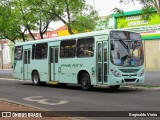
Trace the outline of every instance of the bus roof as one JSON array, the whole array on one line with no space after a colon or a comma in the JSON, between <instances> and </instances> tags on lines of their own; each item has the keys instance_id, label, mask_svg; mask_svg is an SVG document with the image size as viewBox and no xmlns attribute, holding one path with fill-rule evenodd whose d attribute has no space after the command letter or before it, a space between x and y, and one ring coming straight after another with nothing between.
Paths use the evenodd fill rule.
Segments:
<instances>
[{"instance_id":1,"label":"bus roof","mask_svg":"<svg viewBox=\"0 0 160 120\"><path fill-rule=\"evenodd\" d=\"M65 40L74 39L86 37L97 36L101 35L105 35L106 33L106 35L110 33L110 31L114 30L112 29L108 29L110 30L104 30L89 32L83 33L70 35L66 36L64 36L52 38L43 39L39 40L35 40L24 42L20 42L15 44L15 46L27 45L32 44L42 43L49 42L58 41ZM114 29L115 32L115 30L118 31L123 31L121 30ZM127 31L129 30L124 30Z\"/></svg>"}]
</instances>

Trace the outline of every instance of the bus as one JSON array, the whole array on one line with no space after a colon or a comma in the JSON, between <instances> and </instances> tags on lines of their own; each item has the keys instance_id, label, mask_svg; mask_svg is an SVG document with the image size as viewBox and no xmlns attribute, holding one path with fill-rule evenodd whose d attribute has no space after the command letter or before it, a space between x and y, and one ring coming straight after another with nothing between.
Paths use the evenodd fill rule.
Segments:
<instances>
[{"instance_id":1,"label":"bus","mask_svg":"<svg viewBox=\"0 0 160 120\"><path fill-rule=\"evenodd\" d=\"M14 53L14 64L13 71L14 77L24 80L32 80L34 85L40 85L41 83L64 84L79 84L83 90L90 90L94 86L107 86L113 89L118 89L120 86L128 84L144 84L144 56L142 40L140 34L135 32L124 30L100 30L102 31L97 31L77 34L66 36L25 42L15 44Z\"/></svg>"}]
</instances>

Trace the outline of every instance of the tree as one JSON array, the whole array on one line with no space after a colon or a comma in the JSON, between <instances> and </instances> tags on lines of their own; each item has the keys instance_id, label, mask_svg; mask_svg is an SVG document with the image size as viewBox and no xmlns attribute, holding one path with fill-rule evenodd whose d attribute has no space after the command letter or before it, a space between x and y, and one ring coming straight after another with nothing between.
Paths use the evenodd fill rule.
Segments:
<instances>
[{"instance_id":1,"label":"tree","mask_svg":"<svg viewBox=\"0 0 160 120\"><path fill-rule=\"evenodd\" d=\"M104 18L99 18L99 20L97 22L96 30L102 30L107 29L111 29L113 28L109 26L109 21L111 20L112 16L110 15L108 16L107 16Z\"/></svg>"},{"instance_id":2,"label":"tree","mask_svg":"<svg viewBox=\"0 0 160 120\"><path fill-rule=\"evenodd\" d=\"M43 6L45 3L46 7L43 9L41 9L35 8L36 11L42 11L42 12L47 14L51 16L55 16L58 20L62 21L68 28L68 30L70 34L74 34L74 31L81 32L85 32L87 30L94 30L95 26L95 21L97 16L97 12L94 11L92 7L86 4L85 0L75 0L77 1L69 0L51 0L43 1L39 0L38 3L36 0L34 4L37 5L43 2ZM91 24L92 23L94 24Z\"/></svg>"},{"instance_id":3,"label":"tree","mask_svg":"<svg viewBox=\"0 0 160 120\"><path fill-rule=\"evenodd\" d=\"M154 9L156 9L158 15L160 16L160 0L120 0L120 3L124 3L128 2L129 3L130 2L135 3L135 1L138 1L142 6L142 10L143 14L146 14L145 17L148 18L149 14L150 11Z\"/></svg>"},{"instance_id":4,"label":"tree","mask_svg":"<svg viewBox=\"0 0 160 120\"><path fill-rule=\"evenodd\" d=\"M44 13L41 11L35 11L34 9L35 7L41 9L45 8L43 2L41 2L36 6L34 5L34 1L24 0L14 0L13 4L14 6L14 11L18 11L20 13L16 15L18 17L22 19L20 19L24 28L28 31L34 41L35 39L35 38L33 34L33 31L39 31L39 33L41 37L41 39L43 39L43 35L47 30L52 20L54 20L54 16L50 16L45 13Z\"/></svg>"},{"instance_id":5,"label":"tree","mask_svg":"<svg viewBox=\"0 0 160 120\"><path fill-rule=\"evenodd\" d=\"M0 20L0 33L8 39L12 41L13 42L16 40L22 39L25 42L28 38L27 34L28 32L31 36L34 41L35 39L35 38L33 34L33 31L39 31L41 37L43 40L43 35L47 30L50 23L54 18L41 12L39 12L32 10L33 6L30 0L9 0L7 1L1 1L0 4L1 11ZM42 7L42 5L41 6L37 6L38 8Z\"/></svg>"},{"instance_id":6,"label":"tree","mask_svg":"<svg viewBox=\"0 0 160 120\"><path fill-rule=\"evenodd\" d=\"M75 19L76 20L74 20L69 24L71 24L71 28L74 33L74 30L76 34L76 32L80 33L84 32L93 31L95 28L97 24L98 17L96 15L92 15L96 13L94 13L89 13L91 14L87 14L75 15L71 17Z\"/></svg>"},{"instance_id":7,"label":"tree","mask_svg":"<svg viewBox=\"0 0 160 120\"><path fill-rule=\"evenodd\" d=\"M32 16L33 14L32 18L30 18L30 20L32 19L33 20L29 23L32 23L32 26L31 25L30 27L28 23L28 29L29 28L31 27L33 31L33 29L34 27L34 30L39 31L39 33L41 37L41 39L43 39L43 35L45 34L48 29L49 26L52 21L56 20L56 18L54 15L46 14L48 13L42 11L46 10L47 11L48 9L44 1L45 0L35 0L29 1L31 0L26 0L26 1L28 5L29 11L30 9ZM35 39L31 31L31 29L29 32L33 39Z\"/></svg>"},{"instance_id":8,"label":"tree","mask_svg":"<svg viewBox=\"0 0 160 120\"><path fill-rule=\"evenodd\" d=\"M18 39L22 38L22 36L18 33L21 31L20 27L17 26L17 22L16 19L13 18L15 17L13 13L12 15L12 10L10 6L11 4L7 1L8 2L4 1L1 1L0 4L0 14L1 12L0 17L0 31L1 37L3 37L10 40L15 43L15 40Z\"/></svg>"},{"instance_id":9,"label":"tree","mask_svg":"<svg viewBox=\"0 0 160 120\"><path fill-rule=\"evenodd\" d=\"M39 31L39 33L41 37L41 39L43 39L43 35L47 30L49 26L49 25L52 21L59 20L63 22L68 28L70 34L74 34L74 31L81 32L90 31L95 29L96 23L95 21L97 17L97 12L95 12L91 6L87 5L86 6L85 0L75 0L77 1L69 0L18 0L1 0L0 3L0 33L8 39L14 42L16 40L22 39L25 42L28 38L27 34L31 34L30 35L35 41L35 38L33 34L33 31Z\"/></svg>"}]
</instances>

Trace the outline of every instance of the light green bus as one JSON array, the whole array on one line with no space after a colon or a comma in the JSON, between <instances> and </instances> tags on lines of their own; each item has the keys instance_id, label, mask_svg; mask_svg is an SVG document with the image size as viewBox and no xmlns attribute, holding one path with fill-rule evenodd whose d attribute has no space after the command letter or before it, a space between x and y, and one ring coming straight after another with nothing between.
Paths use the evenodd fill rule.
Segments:
<instances>
[{"instance_id":1,"label":"light green bus","mask_svg":"<svg viewBox=\"0 0 160 120\"><path fill-rule=\"evenodd\" d=\"M144 58L143 47L141 38L140 34L131 31L115 30L101 30L103 31L98 31L78 34L60 37L40 40L18 43L15 45L14 58L14 66L13 64L14 77L25 80L32 80L34 85L39 85L42 83L49 83L58 84L63 83L76 84L80 84L83 90L90 90L94 86L108 86L113 89L118 89L121 85L130 84L144 84Z\"/></svg>"}]
</instances>

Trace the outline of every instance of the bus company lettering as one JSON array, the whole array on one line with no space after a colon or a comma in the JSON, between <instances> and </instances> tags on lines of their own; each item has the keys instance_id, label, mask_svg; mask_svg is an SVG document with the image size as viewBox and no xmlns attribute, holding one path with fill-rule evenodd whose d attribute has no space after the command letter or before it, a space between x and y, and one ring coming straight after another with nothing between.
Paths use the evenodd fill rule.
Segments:
<instances>
[{"instance_id":1,"label":"bus company lettering","mask_svg":"<svg viewBox=\"0 0 160 120\"><path fill-rule=\"evenodd\" d=\"M83 67L83 64L61 64L61 67Z\"/></svg>"}]
</instances>

